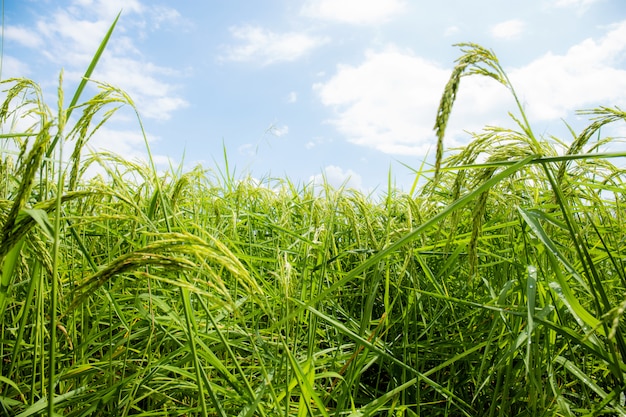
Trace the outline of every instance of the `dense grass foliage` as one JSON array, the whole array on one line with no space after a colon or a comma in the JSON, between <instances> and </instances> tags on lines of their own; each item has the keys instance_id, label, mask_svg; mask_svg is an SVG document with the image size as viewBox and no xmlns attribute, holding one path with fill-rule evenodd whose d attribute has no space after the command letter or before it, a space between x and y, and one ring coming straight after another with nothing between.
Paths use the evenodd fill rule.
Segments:
<instances>
[{"instance_id":1,"label":"dense grass foliage","mask_svg":"<svg viewBox=\"0 0 626 417\"><path fill-rule=\"evenodd\" d=\"M600 153L610 139L599 135L604 124L624 121L626 114L615 108L594 109L590 126L569 140L536 137L519 107L518 130L490 128L476 135L468 146L444 159L442 150L433 172L417 172L416 188L404 194L391 188L381 197L368 196L358 191L296 184L284 179L235 178L229 169L157 172L151 162L145 164L102 153L84 157L84 144L116 106L133 104L122 92L101 83L98 95L80 105L64 106L61 96L56 112L45 105L38 85L26 80L11 80L0 116L4 125L0 194L1 257L0 318L0 415L132 416L395 416L626 415L625 394L626 350L623 317L625 304L624 170L611 163L617 155ZM515 93L493 54L475 45L466 45L442 100L437 122L440 146L461 76L475 74L491 76ZM25 115L31 127L12 131L12 118ZM102 174L93 177L84 174L96 166Z\"/></svg>"}]
</instances>

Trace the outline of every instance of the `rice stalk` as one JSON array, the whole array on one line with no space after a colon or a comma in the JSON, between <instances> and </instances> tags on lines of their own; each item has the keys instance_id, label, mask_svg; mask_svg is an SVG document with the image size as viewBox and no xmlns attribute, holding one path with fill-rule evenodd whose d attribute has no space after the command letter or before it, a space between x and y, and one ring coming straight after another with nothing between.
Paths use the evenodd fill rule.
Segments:
<instances>
[{"instance_id":1,"label":"rice stalk","mask_svg":"<svg viewBox=\"0 0 626 417\"><path fill-rule=\"evenodd\" d=\"M1 136L16 144L17 153L2 153L3 180L0 187L0 224L7 224L23 185L20 179L41 132L42 108L52 137L76 142L68 164L43 154L10 230L13 241L5 254L1 280L11 282L3 302L0 353L2 357L0 415L34 415L50 409L65 415L408 415L621 415L623 408L624 259L623 212L624 171L610 161L626 154L602 151L612 140L600 136L600 128L623 119L618 109L601 110L603 121L572 137L575 144L553 138L535 138L522 111L513 130L488 126L465 147L442 161L436 178L406 194L394 189L390 174L387 192L379 198L355 190L294 183L285 178L237 178L224 151L225 170L198 167L186 173L179 166L160 173L152 162L134 162L106 152L84 155L79 151L120 105L135 106L125 93L103 83L93 99L70 107L83 110L76 125L66 125L67 108L54 118L26 82L3 112L8 125L17 108L32 110L36 123L25 131ZM468 43L465 62L447 92L446 107L450 112L461 75L483 74L509 85L492 53ZM89 179L84 174L94 164L103 174ZM448 117L441 112L439 121L445 125Z\"/></svg>"}]
</instances>

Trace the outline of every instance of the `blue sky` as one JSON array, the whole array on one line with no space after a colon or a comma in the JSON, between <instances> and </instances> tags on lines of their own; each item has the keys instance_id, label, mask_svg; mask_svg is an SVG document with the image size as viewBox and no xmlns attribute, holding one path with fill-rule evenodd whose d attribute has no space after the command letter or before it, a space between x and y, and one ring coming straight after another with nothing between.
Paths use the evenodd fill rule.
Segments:
<instances>
[{"instance_id":1,"label":"blue sky","mask_svg":"<svg viewBox=\"0 0 626 417\"><path fill-rule=\"evenodd\" d=\"M288 178L298 185L321 180L322 174L335 187L348 180L348 186L367 191L386 186L390 169L396 186L409 189L414 175L405 165L418 168L426 157L434 154L435 138L433 128L438 102L459 50L451 45L460 42L475 42L494 51L509 75L538 134L566 137L563 119L579 130L587 122L574 111L603 105L626 107L626 3L622 0L528 0L520 3L491 0L462 1L356 0L176 1L148 0L11 0L5 2L2 78L21 76L33 79L44 88L49 105L56 105L56 85L62 68L69 97L118 11L124 12L93 78L122 88L132 96L141 115L154 156L161 167L183 160L187 170L199 163L209 170L223 165L223 145L237 176ZM488 79L464 78L445 141L448 148L468 143L468 131L478 132L485 124L510 125L507 113L515 108L506 89ZM92 149L107 149L130 159L145 158L145 149L137 121L122 111L89 143ZM615 126L609 133L626 137L624 126Z\"/></svg>"}]
</instances>

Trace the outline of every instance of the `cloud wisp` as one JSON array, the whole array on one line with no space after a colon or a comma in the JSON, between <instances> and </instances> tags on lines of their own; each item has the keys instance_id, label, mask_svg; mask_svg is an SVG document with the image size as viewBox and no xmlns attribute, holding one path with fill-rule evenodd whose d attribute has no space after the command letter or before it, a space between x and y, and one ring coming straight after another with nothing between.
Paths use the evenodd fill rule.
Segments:
<instances>
[{"instance_id":1,"label":"cloud wisp","mask_svg":"<svg viewBox=\"0 0 626 417\"><path fill-rule=\"evenodd\" d=\"M180 24L179 16L175 10L166 11L162 6L155 10L150 6L146 6L136 0L128 1L83 0L72 2L71 6L64 8L56 8L52 14L38 16L33 27L6 26L7 38L27 48L42 51L42 56L53 66L65 69L65 80L77 82L79 81L116 15L123 9L123 15L92 77L96 80L103 80L125 91L132 97L143 117L158 119L168 119L175 111L187 106L187 102L177 93L177 87L171 80L181 75L178 71L146 60L139 51L132 36L136 34L139 27L156 27L169 18ZM129 28L126 22L131 22Z\"/></svg>"},{"instance_id":2,"label":"cloud wisp","mask_svg":"<svg viewBox=\"0 0 626 417\"><path fill-rule=\"evenodd\" d=\"M63 7L51 5L48 12L34 17L33 24L27 26L9 25L4 29L7 34L5 46L5 73L9 76L46 77L42 79L35 79L45 91L56 89L58 73L63 69L64 89L72 89L71 85L79 82L113 21L122 9L123 13L91 78L119 88L129 95L142 118L160 121L168 119L177 111L187 106L187 102L180 94L174 80L183 76L180 72L170 67L161 65L145 58L137 45L137 40L148 31L156 31L162 25L181 26L186 24L176 10L134 0L73 0ZM89 149L99 151L111 151L130 159L147 160L144 137L137 129L137 122L131 112L122 111L118 113L92 136L84 152L89 154ZM37 54L39 65L46 65L46 72L36 71L18 58L12 57L11 50L17 46L21 47L22 56L32 52ZM158 164L168 165L168 158L154 153L153 158ZM84 97L92 95L96 84L90 83ZM152 142L158 138L146 131L147 141Z\"/></svg>"},{"instance_id":3,"label":"cloud wisp","mask_svg":"<svg viewBox=\"0 0 626 417\"><path fill-rule=\"evenodd\" d=\"M336 189L343 186L347 188L360 189L362 188L362 177L351 169L344 170L343 168L333 165L329 165L324 168L322 173L310 177L309 181L318 186L329 185Z\"/></svg>"},{"instance_id":4,"label":"cloud wisp","mask_svg":"<svg viewBox=\"0 0 626 417\"><path fill-rule=\"evenodd\" d=\"M6 26L4 33L4 38L7 40L14 41L23 46L29 48L39 48L43 45L43 41L41 37L38 33L31 30L27 28L20 26Z\"/></svg>"},{"instance_id":5,"label":"cloud wisp","mask_svg":"<svg viewBox=\"0 0 626 417\"><path fill-rule=\"evenodd\" d=\"M269 65L278 62L294 61L302 57L317 47L329 42L329 38L311 36L305 33L295 32L277 33L258 26L245 25L230 27L232 37L242 42L240 44L224 46L225 54L221 57L223 60L243 62L259 62L263 65Z\"/></svg>"},{"instance_id":6,"label":"cloud wisp","mask_svg":"<svg viewBox=\"0 0 626 417\"><path fill-rule=\"evenodd\" d=\"M520 37L523 32L525 28L525 22L519 19L511 19L497 24L491 27L490 33L494 38L507 40L516 39Z\"/></svg>"}]
</instances>

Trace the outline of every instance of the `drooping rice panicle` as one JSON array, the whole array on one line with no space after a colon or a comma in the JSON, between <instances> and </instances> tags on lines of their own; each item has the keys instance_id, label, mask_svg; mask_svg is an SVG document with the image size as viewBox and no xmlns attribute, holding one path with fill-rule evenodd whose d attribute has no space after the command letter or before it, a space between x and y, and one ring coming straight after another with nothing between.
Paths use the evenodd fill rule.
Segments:
<instances>
[{"instance_id":1,"label":"drooping rice panicle","mask_svg":"<svg viewBox=\"0 0 626 417\"><path fill-rule=\"evenodd\" d=\"M390 173L386 192L374 197L352 189L321 184L296 184L285 178L254 179L234 172L224 146L224 161L215 168L158 170L153 160L132 162L111 153L86 153L85 144L121 104L136 110L127 94L103 83L94 97L79 103L88 76L65 109L61 83L56 117L47 107L35 82L12 80L0 112L6 145L0 152L0 206L1 240L0 415L35 415L44 411L73 416L112 415L326 416L335 415L625 415L624 264L624 206L625 172L615 160L626 153L605 152L612 139L601 135L604 126L626 120L621 109L601 108L589 111L590 125L570 140L535 136L519 102L513 128L490 127L473 134L470 144L443 159L443 137L462 75L489 76L514 91L494 54L478 45L466 43L442 97L436 124L439 145L433 178L420 185L427 173L421 165L410 193L394 189ZM28 112L36 123L23 131L16 131L13 118ZM66 141L74 144L67 162L55 149ZM76 120L68 117L72 109L83 110ZM92 73L101 47L87 73ZM99 176L86 175L98 166Z\"/></svg>"}]
</instances>

